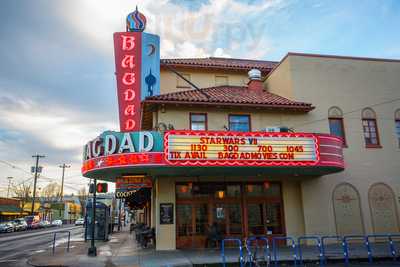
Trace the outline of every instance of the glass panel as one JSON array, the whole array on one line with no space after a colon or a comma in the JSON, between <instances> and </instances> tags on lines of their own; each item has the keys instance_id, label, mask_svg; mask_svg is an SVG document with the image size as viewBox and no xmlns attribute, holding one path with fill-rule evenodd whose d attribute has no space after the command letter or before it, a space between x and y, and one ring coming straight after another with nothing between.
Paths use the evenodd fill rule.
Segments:
<instances>
[{"instance_id":1,"label":"glass panel","mask_svg":"<svg viewBox=\"0 0 400 267\"><path fill-rule=\"evenodd\" d=\"M228 185L227 188L227 196L230 197L239 197L241 192L240 189L240 185Z\"/></svg>"},{"instance_id":2,"label":"glass panel","mask_svg":"<svg viewBox=\"0 0 400 267\"><path fill-rule=\"evenodd\" d=\"M368 121L367 120L363 120L362 124L363 122L363 126L368 126Z\"/></svg>"},{"instance_id":3,"label":"glass panel","mask_svg":"<svg viewBox=\"0 0 400 267\"><path fill-rule=\"evenodd\" d=\"M191 130L206 130L205 123L203 122L192 122L191 126Z\"/></svg>"},{"instance_id":4,"label":"glass panel","mask_svg":"<svg viewBox=\"0 0 400 267\"><path fill-rule=\"evenodd\" d=\"M187 185L176 185L176 194L178 198L190 198L192 197L192 193L191 188Z\"/></svg>"},{"instance_id":5,"label":"glass panel","mask_svg":"<svg viewBox=\"0 0 400 267\"><path fill-rule=\"evenodd\" d=\"M205 122L205 114L191 114L191 121L194 122Z\"/></svg>"},{"instance_id":6,"label":"glass panel","mask_svg":"<svg viewBox=\"0 0 400 267\"><path fill-rule=\"evenodd\" d=\"M371 138L370 141L371 139L371 144L377 145L378 144L377 139L378 138Z\"/></svg>"},{"instance_id":7,"label":"glass panel","mask_svg":"<svg viewBox=\"0 0 400 267\"><path fill-rule=\"evenodd\" d=\"M248 184L244 187L246 188L246 192L248 196L263 196L263 185L259 184Z\"/></svg>"},{"instance_id":8,"label":"glass panel","mask_svg":"<svg viewBox=\"0 0 400 267\"><path fill-rule=\"evenodd\" d=\"M270 183L268 188L264 187L265 193L264 195L268 197L280 197L281 195L280 185L275 183L272 183L271 185Z\"/></svg>"},{"instance_id":9,"label":"glass panel","mask_svg":"<svg viewBox=\"0 0 400 267\"><path fill-rule=\"evenodd\" d=\"M242 232L242 222L241 205L239 204L229 204L227 206L229 210L229 233L232 234L241 234Z\"/></svg>"},{"instance_id":10,"label":"glass panel","mask_svg":"<svg viewBox=\"0 0 400 267\"><path fill-rule=\"evenodd\" d=\"M280 203L267 203L266 206L266 224L268 233L266 234L280 234L282 233L281 214L281 210Z\"/></svg>"},{"instance_id":11,"label":"glass panel","mask_svg":"<svg viewBox=\"0 0 400 267\"><path fill-rule=\"evenodd\" d=\"M204 235L206 234L206 231L208 223L208 211L207 204L200 204L202 205L194 206L196 216L195 219L196 225L195 230L195 234Z\"/></svg>"},{"instance_id":12,"label":"glass panel","mask_svg":"<svg viewBox=\"0 0 400 267\"><path fill-rule=\"evenodd\" d=\"M178 225L177 229L178 233L177 232L178 236L187 236L191 235L192 231L192 206L188 204L184 205L179 204L178 206L177 204L177 212L176 210L177 216L177 221Z\"/></svg>"},{"instance_id":13,"label":"glass panel","mask_svg":"<svg viewBox=\"0 0 400 267\"><path fill-rule=\"evenodd\" d=\"M229 129L232 131L250 131L250 127L249 116L245 115L232 115L234 116L229 116Z\"/></svg>"},{"instance_id":14,"label":"glass panel","mask_svg":"<svg viewBox=\"0 0 400 267\"><path fill-rule=\"evenodd\" d=\"M248 204L248 227L249 235L258 235L263 234L265 233L263 221L263 205L264 204L261 203L257 204Z\"/></svg>"},{"instance_id":15,"label":"glass panel","mask_svg":"<svg viewBox=\"0 0 400 267\"><path fill-rule=\"evenodd\" d=\"M213 209L213 220L217 225L218 232L222 234L222 235L226 235L226 205L222 204L217 204Z\"/></svg>"},{"instance_id":16,"label":"glass panel","mask_svg":"<svg viewBox=\"0 0 400 267\"><path fill-rule=\"evenodd\" d=\"M335 135L340 137L344 137L344 131L342 125L343 127L342 120L340 119L329 119L330 134Z\"/></svg>"}]
</instances>

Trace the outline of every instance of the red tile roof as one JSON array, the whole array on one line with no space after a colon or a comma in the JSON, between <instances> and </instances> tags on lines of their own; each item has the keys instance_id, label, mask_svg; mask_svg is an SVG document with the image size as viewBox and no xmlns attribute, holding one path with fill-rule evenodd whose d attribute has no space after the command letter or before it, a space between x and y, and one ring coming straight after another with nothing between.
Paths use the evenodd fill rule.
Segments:
<instances>
[{"instance_id":1,"label":"red tile roof","mask_svg":"<svg viewBox=\"0 0 400 267\"><path fill-rule=\"evenodd\" d=\"M147 97L144 102L147 103L152 103L193 104L234 106L244 106L264 108L281 108L295 110L309 111L314 108L311 104L302 102L293 101L275 94L264 91L260 92L249 90L248 87L240 86L219 86L217 87L213 87L191 90L177 92L159 95L157 96Z\"/></svg>"},{"instance_id":2,"label":"red tile roof","mask_svg":"<svg viewBox=\"0 0 400 267\"><path fill-rule=\"evenodd\" d=\"M205 68L239 70L243 70L247 71L254 68L258 69L263 72L268 72L280 62L258 60L242 59L228 58L210 57L207 58L199 58L165 59L161 59L161 66L165 65L177 67L188 67Z\"/></svg>"}]
</instances>

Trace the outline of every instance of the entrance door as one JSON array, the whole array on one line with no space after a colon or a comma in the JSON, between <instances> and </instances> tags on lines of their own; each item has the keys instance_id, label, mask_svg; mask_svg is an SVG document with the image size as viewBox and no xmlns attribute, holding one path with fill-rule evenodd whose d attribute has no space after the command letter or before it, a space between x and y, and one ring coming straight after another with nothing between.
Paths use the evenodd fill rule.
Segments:
<instances>
[{"instance_id":1,"label":"entrance door","mask_svg":"<svg viewBox=\"0 0 400 267\"><path fill-rule=\"evenodd\" d=\"M243 231L242 228L242 215L241 204L240 202L236 203L235 202L231 203L225 203L218 201L220 202L214 203L213 210L213 222L217 223L219 230L223 237L241 236Z\"/></svg>"},{"instance_id":2,"label":"entrance door","mask_svg":"<svg viewBox=\"0 0 400 267\"><path fill-rule=\"evenodd\" d=\"M206 240L206 234L208 222L208 205L205 203L193 203L191 204L177 204L177 247L181 248L185 248L204 247Z\"/></svg>"}]
</instances>

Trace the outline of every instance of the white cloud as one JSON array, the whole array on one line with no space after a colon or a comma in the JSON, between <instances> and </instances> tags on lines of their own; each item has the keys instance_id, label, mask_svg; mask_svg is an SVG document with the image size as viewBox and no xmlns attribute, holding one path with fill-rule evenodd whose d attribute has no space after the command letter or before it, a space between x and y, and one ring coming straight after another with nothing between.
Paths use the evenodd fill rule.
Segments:
<instances>
[{"instance_id":1,"label":"white cloud","mask_svg":"<svg viewBox=\"0 0 400 267\"><path fill-rule=\"evenodd\" d=\"M232 56L229 54L225 53L224 49L222 48L218 48L214 51L213 56L216 57L225 57L229 58Z\"/></svg>"},{"instance_id":2,"label":"white cloud","mask_svg":"<svg viewBox=\"0 0 400 267\"><path fill-rule=\"evenodd\" d=\"M0 118L0 124L1 128L20 132L24 132L47 144L55 149L74 149L82 147L87 141L96 136L103 130L115 127L114 123L106 122L99 120L94 122L90 121L90 116L81 112L72 110L67 107L49 105L48 103L44 104L34 102L28 99L19 99L9 96L6 101L11 101L12 105L0 105L0 112L2 115Z\"/></svg>"},{"instance_id":3,"label":"white cloud","mask_svg":"<svg viewBox=\"0 0 400 267\"><path fill-rule=\"evenodd\" d=\"M140 1L125 0L121 1L107 1L85 0L81 1L68 1L65 7L59 9L67 24L74 28L78 32L94 47L109 54L113 49L112 33L118 31L124 31L125 16L133 10L138 3L139 9L147 16L147 31L159 34L161 38L161 57L195 57L213 54L215 46L223 48L230 47L232 42L241 43L239 48L257 41L251 39L258 36L251 33L262 29L252 29L261 26L253 23L250 18L267 17L269 13L286 6L288 0L278 0L262 1L258 4L247 4L232 0L224 0L212 1L201 6L199 10L189 10L165 0L155 2L150 0ZM231 36L231 29L236 27L240 36ZM216 44L223 42L223 46Z\"/></svg>"}]
</instances>

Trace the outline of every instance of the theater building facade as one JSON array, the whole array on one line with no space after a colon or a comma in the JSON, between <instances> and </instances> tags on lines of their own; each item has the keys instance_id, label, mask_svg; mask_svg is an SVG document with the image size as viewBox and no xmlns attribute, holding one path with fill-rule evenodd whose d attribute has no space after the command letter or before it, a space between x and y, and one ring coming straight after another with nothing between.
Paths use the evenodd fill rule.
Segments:
<instances>
[{"instance_id":1,"label":"theater building facade","mask_svg":"<svg viewBox=\"0 0 400 267\"><path fill-rule=\"evenodd\" d=\"M283 236L320 235L337 235L399 232L400 154L400 61L392 60L289 53L279 62L222 58L163 59L159 63L159 92L141 98L139 129L104 132L86 144L82 172L84 176L117 183L119 194L131 207L142 211L137 219L156 229L156 250L205 247L210 225L216 224L224 237L246 237L254 235ZM120 74L117 67L117 80ZM146 83L151 80L145 76Z\"/></svg>"}]
</instances>

